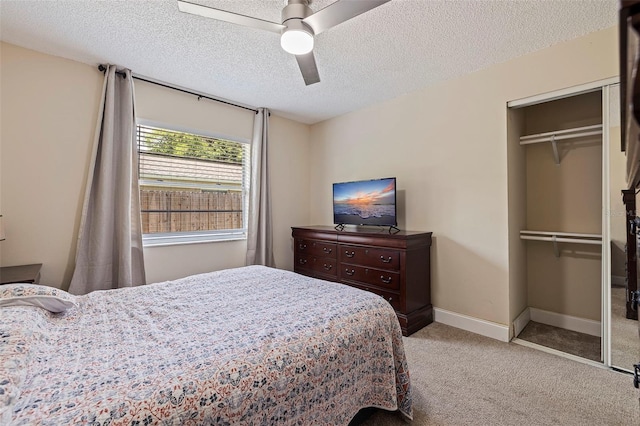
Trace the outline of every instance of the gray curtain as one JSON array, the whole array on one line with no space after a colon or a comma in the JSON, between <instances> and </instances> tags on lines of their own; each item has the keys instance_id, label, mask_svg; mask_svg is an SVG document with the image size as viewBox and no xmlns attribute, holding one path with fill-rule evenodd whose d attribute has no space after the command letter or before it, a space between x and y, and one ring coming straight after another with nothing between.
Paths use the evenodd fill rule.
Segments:
<instances>
[{"instance_id":1,"label":"gray curtain","mask_svg":"<svg viewBox=\"0 0 640 426\"><path fill-rule=\"evenodd\" d=\"M83 294L96 290L110 289L145 284L138 181L136 134L134 103L134 94L131 71L126 69L116 73L116 66L109 65L105 73L102 102L100 107L79 232L75 267L69 290L73 294Z\"/></svg>"},{"instance_id":2,"label":"gray curtain","mask_svg":"<svg viewBox=\"0 0 640 426\"><path fill-rule=\"evenodd\" d=\"M268 149L269 111L265 108L259 108L255 117L251 151L251 170L249 204L246 265L255 265L275 266L273 250L272 225L270 195L270 188L268 168Z\"/></svg>"}]
</instances>

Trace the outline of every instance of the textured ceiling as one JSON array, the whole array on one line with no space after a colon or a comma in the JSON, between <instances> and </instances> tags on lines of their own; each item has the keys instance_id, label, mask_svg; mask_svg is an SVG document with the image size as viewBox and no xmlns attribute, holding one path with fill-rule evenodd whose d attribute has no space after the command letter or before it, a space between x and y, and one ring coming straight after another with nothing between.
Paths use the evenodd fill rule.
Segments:
<instances>
[{"instance_id":1,"label":"textured ceiling","mask_svg":"<svg viewBox=\"0 0 640 426\"><path fill-rule=\"evenodd\" d=\"M277 114L306 123L313 123L370 105L436 83L617 24L618 0L489 0L394 0L318 35L314 51L321 79L319 84L305 86L295 59L280 48L278 35L179 12L175 0L143 1L139 0L117 1L20 1L0 0L0 38L6 42L90 64L113 63L129 68L136 74L255 107L268 107ZM189 0L200 4L278 22L285 0ZM334 0L314 0L310 6L315 11L331 4Z\"/></svg>"}]
</instances>

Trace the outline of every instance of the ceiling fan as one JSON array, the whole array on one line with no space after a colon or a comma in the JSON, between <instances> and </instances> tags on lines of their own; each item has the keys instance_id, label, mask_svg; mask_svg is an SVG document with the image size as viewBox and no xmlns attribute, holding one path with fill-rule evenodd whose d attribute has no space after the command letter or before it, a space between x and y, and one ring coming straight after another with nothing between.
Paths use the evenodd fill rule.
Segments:
<instances>
[{"instance_id":1,"label":"ceiling fan","mask_svg":"<svg viewBox=\"0 0 640 426\"><path fill-rule=\"evenodd\" d=\"M288 4L282 9L282 20L281 24L188 2L183 0L178 0L178 7L181 12L189 13L227 22L273 32L281 35L281 45L284 50L296 56L297 61L306 85L317 83L320 79L313 53L314 36L328 29L388 2L389 0L338 0L326 7L314 13L309 6L312 0L288 0Z\"/></svg>"}]
</instances>

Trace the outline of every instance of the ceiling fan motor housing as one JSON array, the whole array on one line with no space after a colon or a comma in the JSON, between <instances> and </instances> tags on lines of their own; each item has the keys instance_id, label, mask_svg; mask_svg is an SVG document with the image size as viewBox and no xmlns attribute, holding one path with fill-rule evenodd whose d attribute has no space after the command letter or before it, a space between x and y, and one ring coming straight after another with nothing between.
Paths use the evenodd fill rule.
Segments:
<instances>
[{"instance_id":1,"label":"ceiling fan motor housing","mask_svg":"<svg viewBox=\"0 0 640 426\"><path fill-rule=\"evenodd\" d=\"M312 11L309 5L309 0L289 0L288 5L283 8L281 16L282 16L282 24L287 26L286 22L293 19L299 21L311 15ZM306 24L302 24L309 28Z\"/></svg>"}]
</instances>

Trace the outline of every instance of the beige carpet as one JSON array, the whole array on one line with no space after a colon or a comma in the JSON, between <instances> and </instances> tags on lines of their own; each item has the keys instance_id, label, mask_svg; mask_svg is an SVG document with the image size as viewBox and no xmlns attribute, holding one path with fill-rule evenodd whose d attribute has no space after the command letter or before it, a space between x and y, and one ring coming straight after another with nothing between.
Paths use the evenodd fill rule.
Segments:
<instances>
[{"instance_id":1,"label":"beige carpet","mask_svg":"<svg viewBox=\"0 0 640 426\"><path fill-rule=\"evenodd\" d=\"M633 387L631 375L585 364L512 343L505 343L441 324L433 323L404 340L414 393L414 425L581 425L640 425L639 391ZM354 423L362 426L385 425L407 425L398 414L377 410L367 418Z\"/></svg>"}]
</instances>

